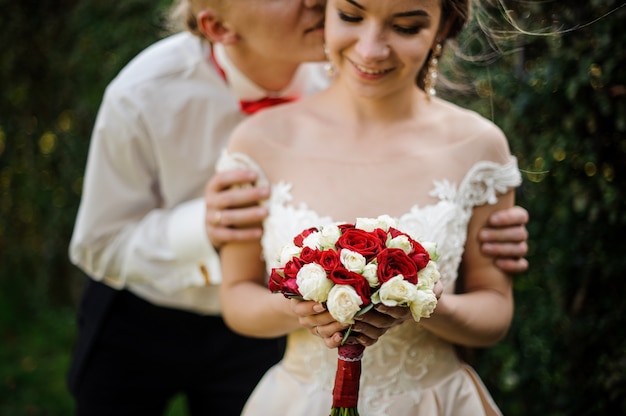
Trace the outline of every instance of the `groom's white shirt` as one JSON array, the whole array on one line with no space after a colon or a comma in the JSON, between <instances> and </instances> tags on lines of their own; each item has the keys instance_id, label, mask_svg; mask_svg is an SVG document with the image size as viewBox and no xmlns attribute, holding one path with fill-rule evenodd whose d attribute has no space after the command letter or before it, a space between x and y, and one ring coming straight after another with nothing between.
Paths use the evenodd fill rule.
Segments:
<instances>
[{"instance_id":1,"label":"groom's white shirt","mask_svg":"<svg viewBox=\"0 0 626 416\"><path fill-rule=\"evenodd\" d=\"M91 277L117 289L126 288L142 298L157 305L216 315L220 313L218 292L221 275L218 255L207 238L204 225L205 209L203 195L205 183L214 174L215 164L231 132L245 117L239 110L239 99L256 99L266 93L241 74L217 44L216 52L220 65L227 75L227 83L208 59L209 45L190 33L184 32L169 37L151 46L134 58L107 87L92 135L80 206L69 250L71 260ZM329 83L320 64L306 64L301 66L287 92L308 95L325 88Z\"/></svg>"}]
</instances>

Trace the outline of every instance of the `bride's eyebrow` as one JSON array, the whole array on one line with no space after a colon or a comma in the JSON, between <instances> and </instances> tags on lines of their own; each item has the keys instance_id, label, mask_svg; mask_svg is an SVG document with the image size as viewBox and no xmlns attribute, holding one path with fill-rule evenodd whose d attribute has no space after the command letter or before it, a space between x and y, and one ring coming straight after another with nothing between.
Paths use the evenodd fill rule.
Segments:
<instances>
[{"instance_id":1,"label":"bride's eyebrow","mask_svg":"<svg viewBox=\"0 0 626 416\"><path fill-rule=\"evenodd\" d=\"M402 12L400 13L394 14L395 17L410 17L414 16L427 17L429 16L429 13L423 10L415 10L413 11Z\"/></svg>"},{"instance_id":2,"label":"bride's eyebrow","mask_svg":"<svg viewBox=\"0 0 626 416\"><path fill-rule=\"evenodd\" d=\"M430 15L425 11L423 10L413 10L415 11L410 11L398 13L393 16L398 17L404 17L421 16L426 17ZM362 10L365 10L365 7L354 0L345 0L349 3Z\"/></svg>"},{"instance_id":3,"label":"bride's eyebrow","mask_svg":"<svg viewBox=\"0 0 626 416\"><path fill-rule=\"evenodd\" d=\"M365 10L364 6L363 6L355 1L353 0L345 0L349 3L362 10Z\"/></svg>"}]
</instances>

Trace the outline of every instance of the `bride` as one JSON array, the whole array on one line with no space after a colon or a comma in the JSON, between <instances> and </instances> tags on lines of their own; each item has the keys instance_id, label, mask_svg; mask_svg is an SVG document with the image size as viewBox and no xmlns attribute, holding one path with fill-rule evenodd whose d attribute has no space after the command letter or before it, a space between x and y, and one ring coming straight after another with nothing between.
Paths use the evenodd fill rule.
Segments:
<instances>
[{"instance_id":1,"label":"bride","mask_svg":"<svg viewBox=\"0 0 626 416\"><path fill-rule=\"evenodd\" d=\"M360 415L494 415L501 414L475 372L455 355L454 344L482 348L496 343L507 333L513 314L512 280L487 257L480 253L477 234L491 213L514 205L513 187L520 184L520 175L503 133L491 121L432 95L438 59L446 41L457 36L469 13L469 0L328 0L326 16L326 47L336 75L328 90L293 104L271 108L240 124L220 162L222 170L250 167L258 171L262 182L272 185L262 242L230 242L221 248L223 275L221 298L225 320L238 333L259 337L288 336L285 358L265 375L246 405L244 415L329 415L338 347L345 326L334 321L321 304L288 300L267 290L266 275L277 263L277 253L303 229L339 221L354 222L357 217L376 217L385 213L397 219L398 228L418 240L437 241L441 277L438 306L431 317L414 323L407 308L375 308L354 324L352 341L365 344L359 403ZM463 278L458 293L454 290L460 264Z\"/></svg>"}]
</instances>

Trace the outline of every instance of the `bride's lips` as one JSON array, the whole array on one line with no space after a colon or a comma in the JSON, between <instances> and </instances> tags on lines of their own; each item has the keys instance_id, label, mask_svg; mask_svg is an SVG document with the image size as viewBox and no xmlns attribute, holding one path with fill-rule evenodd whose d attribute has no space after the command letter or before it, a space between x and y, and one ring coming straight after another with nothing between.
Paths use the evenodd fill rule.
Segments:
<instances>
[{"instance_id":1,"label":"bride's lips","mask_svg":"<svg viewBox=\"0 0 626 416\"><path fill-rule=\"evenodd\" d=\"M355 61L349 60L349 61L356 70L359 75L365 78L370 79L376 79L380 78L393 71L393 68L374 68L356 63Z\"/></svg>"}]
</instances>

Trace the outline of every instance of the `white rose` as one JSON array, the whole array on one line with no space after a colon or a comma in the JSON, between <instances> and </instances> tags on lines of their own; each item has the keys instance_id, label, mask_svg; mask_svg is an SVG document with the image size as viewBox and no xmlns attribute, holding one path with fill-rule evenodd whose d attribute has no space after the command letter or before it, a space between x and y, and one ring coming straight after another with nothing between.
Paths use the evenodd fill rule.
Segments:
<instances>
[{"instance_id":1,"label":"white rose","mask_svg":"<svg viewBox=\"0 0 626 416\"><path fill-rule=\"evenodd\" d=\"M395 220L389 215L381 215L374 219L372 218L357 218L355 225L355 228L370 232L377 228L380 228L387 232L390 227L397 228L397 224Z\"/></svg>"},{"instance_id":2,"label":"white rose","mask_svg":"<svg viewBox=\"0 0 626 416\"><path fill-rule=\"evenodd\" d=\"M430 316L436 308L437 302L437 298L432 290L418 290L416 300L413 301L409 306L413 317L416 322L419 322L421 318L425 318Z\"/></svg>"},{"instance_id":3,"label":"white rose","mask_svg":"<svg viewBox=\"0 0 626 416\"><path fill-rule=\"evenodd\" d=\"M354 324L354 317L359 311L363 302L361 298L353 287L348 285L334 285L328 295L327 308L333 318L339 322L346 324Z\"/></svg>"},{"instance_id":4,"label":"white rose","mask_svg":"<svg viewBox=\"0 0 626 416\"><path fill-rule=\"evenodd\" d=\"M279 256L279 261L282 266L283 266L295 256L299 256L301 252L301 248L298 247L294 245L287 245L282 248L282 249Z\"/></svg>"},{"instance_id":5,"label":"white rose","mask_svg":"<svg viewBox=\"0 0 626 416\"><path fill-rule=\"evenodd\" d=\"M340 260L343 265L350 271L358 273L361 273L364 268L366 264L366 260L364 256L357 252L347 249L340 249Z\"/></svg>"},{"instance_id":6,"label":"white rose","mask_svg":"<svg viewBox=\"0 0 626 416\"><path fill-rule=\"evenodd\" d=\"M371 262L373 263L368 263L363 269L362 273L361 274L365 277L368 282L370 287L377 287L380 283L378 279L377 270L378 268L377 263Z\"/></svg>"},{"instance_id":7,"label":"white rose","mask_svg":"<svg viewBox=\"0 0 626 416\"><path fill-rule=\"evenodd\" d=\"M377 217L378 227L379 228L383 229L384 231L388 231L390 227L391 228L397 228L397 224L395 220L390 216L385 214Z\"/></svg>"},{"instance_id":8,"label":"white rose","mask_svg":"<svg viewBox=\"0 0 626 416\"><path fill-rule=\"evenodd\" d=\"M440 273L437 266L436 262L430 260L427 266L418 272L418 285L417 285L419 289L432 289L437 282L439 281L440 277Z\"/></svg>"},{"instance_id":9,"label":"white rose","mask_svg":"<svg viewBox=\"0 0 626 416\"><path fill-rule=\"evenodd\" d=\"M431 260L436 261L438 260L439 256L438 252L437 251L437 243L435 242L420 242L420 243L426 250L429 254Z\"/></svg>"},{"instance_id":10,"label":"white rose","mask_svg":"<svg viewBox=\"0 0 626 416\"><path fill-rule=\"evenodd\" d=\"M337 241L341 235L341 231L336 224L330 224L322 227L320 231L321 232L320 245L322 249L334 248Z\"/></svg>"},{"instance_id":11,"label":"white rose","mask_svg":"<svg viewBox=\"0 0 626 416\"><path fill-rule=\"evenodd\" d=\"M380 290L376 294L376 303L382 302L384 305L392 307L397 306L405 306L410 304L417 299L417 287L413 284L405 280L402 275L397 275L382 284Z\"/></svg>"},{"instance_id":12,"label":"white rose","mask_svg":"<svg viewBox=\"0 0 626 416\"><path fill-rule=\"evenodd\" d=\"M357 218L355 224L355 228L363 230L367 232L370 232L377 228L377 220L372 218Z\"/></svg>"},{"instance_id":13,"label":"white rose","mask_svg":"<svg viewBox=\"0 0 626 416\"><path fill-rule=\"evenodd\" d=\"M312 249L320 249L321 234L319 231L315 231L308 235L303 239L303 247L308 247Z\"/></svg>"},{"instance_id":14,"label":"white rose","mask_svg":"<svg viewBox=\"0 0 626 416\"><path fill-rule=\"evenodd\" d=\"M407 235L400 235L391 239L387 242L386 246L390 248L398 248L403 250L407 255L411 252L413 247Z\"/></svg>"},{"instance_id":15,"label":"white rose","mask_svg":"<svg viewBox=\"0 0 626 416\"><path fill-rule=\"evenodd\" d=\"M329 278L328 280L325 270L319 264L311 263L303 266L298 272L296 276L296 281L300 292L305 300L313 300L319 302L324 302L328 299L328 295L334 283Z\"/></svg>"}]
</instances>

